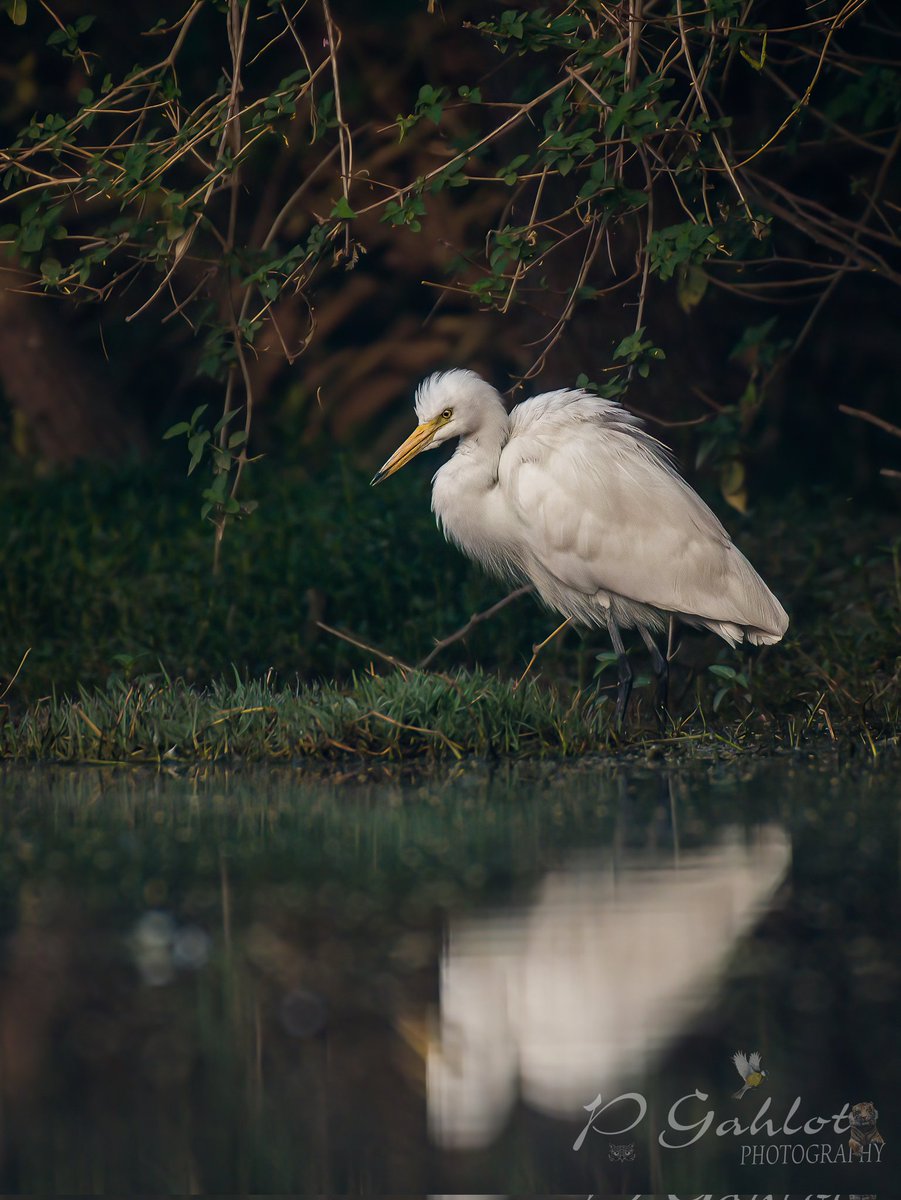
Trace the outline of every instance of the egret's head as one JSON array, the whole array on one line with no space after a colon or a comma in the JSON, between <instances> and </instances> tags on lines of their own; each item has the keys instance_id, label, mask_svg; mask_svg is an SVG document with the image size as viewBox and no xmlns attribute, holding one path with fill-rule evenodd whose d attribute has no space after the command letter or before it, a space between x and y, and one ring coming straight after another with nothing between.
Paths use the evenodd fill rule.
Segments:
<instances>
[{"instance_id":1,"label":"egret's head","mask_svg":"<svg viewBox=\"0 0 901 1200\"><path fill-rule=\"evenodd\" d=\"M422 451L436 447L449 440L477 433L489 414L504 410L498 393L477 374L468 370L457 369L430 375L416 388L415 407L419 425L373 477L372 484L377 484L404 466Z\"/></svg>"}]
</instances>

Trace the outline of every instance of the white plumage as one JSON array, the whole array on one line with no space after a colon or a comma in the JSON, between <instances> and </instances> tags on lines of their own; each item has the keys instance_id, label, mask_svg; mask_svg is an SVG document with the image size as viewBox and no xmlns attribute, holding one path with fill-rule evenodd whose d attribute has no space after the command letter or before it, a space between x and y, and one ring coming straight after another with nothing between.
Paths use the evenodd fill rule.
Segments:
<instances>
[{"instance_id":1,"label":"white plumage","mask_svg":"<svg viewBox=\"0 0 901 1200\"><path fill-rule=\"evenodd\" d=\"M373 482L390 475L423 450L459 437L457 451L433 476L432 508L446 537L495 574L532 584L546 604L577 624L607 626L621 661L620 717L629 693L619 628L637 627L651 649L651 631L663 629L670 616L713 631L733 645L745 639L754 644L778 643L789 624L783 607L729 537L716 516L675 470L666 448L646 432L640 420L615 402L581 390L562 390L539 395L520 403L508 414L497 391L471 371L453 370L424 379L416 394L417 429L386 463ZM654 665L664 671L657 652Z\"/></svg>"}]
</instances>

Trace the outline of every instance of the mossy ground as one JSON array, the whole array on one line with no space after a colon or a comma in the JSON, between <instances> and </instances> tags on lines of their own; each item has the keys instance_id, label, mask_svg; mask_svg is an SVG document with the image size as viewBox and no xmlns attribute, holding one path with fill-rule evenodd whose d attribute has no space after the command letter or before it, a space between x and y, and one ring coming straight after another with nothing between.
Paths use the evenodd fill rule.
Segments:
<instances>
[{"instance_id":1,"label":"mossy ground","mask_svg":"<svg viewBox=\"0 0 901 1200\"><path fill-rule=\"evenodd\" d=\"M616 672L595 658L609 648L604 634L567 632L545 650L523 685L515 687L535 644L556 624L526 595L436 657L428 672L396 670L318 627L321 619L414 665L443 637L505 593L442 541L429 515L425 474L412 471L374 494L359 473L339 465L323 478L260 472L268 487L252 520L227 532L222 574L211 577L211 530L197 519L194 481L169 481L152 466L116 472L80 471L39 482L11 469L0 486L0 694L0 755L13 758L134 762L376 755L551 754L714 747L727 753L797 747L810 739L877 750L901 733L901 543L894 518L825 495L768 502L748 517L728 514L729 529L789 608L793 625L782 645L753 652L735 652L713 637L686 634L673 665L673 722L661 733L653 721L643 647L633 647L638 678L628 736L619 739L610 728L611 703L588 704L599 683L601 698L612 694Z\"/></svg>"}]
</instances>

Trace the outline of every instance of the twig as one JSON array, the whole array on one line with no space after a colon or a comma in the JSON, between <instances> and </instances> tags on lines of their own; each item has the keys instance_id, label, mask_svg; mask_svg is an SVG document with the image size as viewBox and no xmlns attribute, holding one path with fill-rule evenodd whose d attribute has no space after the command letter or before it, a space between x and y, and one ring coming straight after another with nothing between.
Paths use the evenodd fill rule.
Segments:
<instances>
[{"instance_id":1,"label":"twig","mask_svg":"<svg viewBox=\"0 0 901 1200\"><path fill-rule=\"evenodd\" d=\"M389 195L357 211L357 215L361 216L378 209L383 208L388 200L399 200L458 163L464 162L485 145L494 140L517 123L537 106L571 82L568 77L558 81L535 98L517 107L517 111L493 130L470 145L467 149L458 152L446 162L425 173L416 183L392 189ZM607 54L611 54L622 48L624 41L608 50Z\"/></svg>"},{"instance_id":2,"label":"twig","mask_svg":"<svg viewBox=\"0 0 901 1200\"><path fill-rule=\"evenodd\" d=\"M322 0L322 8L326 26L328 49L334 88L335 115L338 127L338 142L340 150L342 198L348 207L351 180L353 169L353 144L349 128L343 116L340 81L337 57L337 50L340 43L340 31L334 23L328 0ZM350 254L350 225L345 225L345 251Z\"/></svg>"},{"instance_id":3,"label":"twig","mask_svg":"<svg viewBox=\"0 0 901 1200\"><path fill-rule=\"evenodd\" d=\"M734 165L734 169L740 169L764 152L781 134L790 123L805 107L819 78L826 60L829 47L834 34L865 4L867 0L850 0L835 17L830 26L826 35L822 49L818 57L817 65L812 78L801 98L793 107L774 133L756 150L746 158ZM726 166L728 172L732 178L732 168Z\"/></svg>"},{"instance_id":4,"label":"twig","mask_svg":"<svg viewBox=\"0 0 901 1200\"><path fill-rule=\"evenodd\" d=\"M441 731L403 723L376 710L371 710L362 717L375 717L399 729L428 735L437 738L449 747L454 755L459 760L462 756L462 747L453 741Z\"/></svg>"},{"instance_id":5,"label":"twig","mask_svg":"<svg viewBox=\"0 0 901 1200\"><path fill-rule=\"evenodd\" d=\"M881 193L887 179L890 167L901 146L901 128L899 128L885 156L875 181L873 191L868 200L865 211L850 240L852 247L857 247L863 234L871 232L868 228L869 219L876 208ZM853 260L853 252L849 251L845 256L842 263L818 299L796 339L791 352L796 352L811 330L819 314L828 302Z\"/></svg>"},{"instance_id":6,"label":"twig","mask_svg":"<svg viewBox=\"0 0 901 1200\"><path fill-rule=\"evenodd\" d=\"M531 213L526 230L526 238L530 235L534 236L533 230L538 214L541 200L550 167L546 164L542 171L537 188ZM501 310L502 313L507 313L511 305L516 287L525 269L522 259L519 257L514 273L506 300Z\"/></svg>"},{"instance_id":7,"label":"twig","mask_svg":"<svg viewBox=\"0 0 901 1200\"><path fill-rule=\"evenodd\" d=\"M333 636L367 652L396 667L403 672L413 672L416 668L396 657L366 643L354 636L334 628L317 620L316 626Z\"/></svg>"},{"instance_id":8,"label":"twig","mask_svg":"<svg viewBox=\"0 0 901 1200\"><path fill-rule=\"evenodd\" d=\"M701 110L710 123L711 117L703 92L703 87L698 78L689 47L683 13L682 0L677 0L677 18L683 54ZM741 202L751 227L756 229L757 223L753 215L744 192L731 165L715 130L711 128L711 138L727 174Z\"/></svg>"},{"instance_id":9,"label":"twig","mask_svg":"<svg viewBox=\"0 0 901 1200\"><path fill-rule=\"evenodd\" d=\"M0 700L3 700L12 688L22 669L27 658L31 651L31 646L25 652L16 670L6 686L0 696Z\"/></svg>"},{"instance_id":10,"label":"twig","mask_svg":"<svg viewBox=\"0 0 901 1200\"><path fill-rule=\"evenodd\" d=\"M462 639L477 625L491 618L513 601L533 590L531 583L519 587L487 609L472 616L467 623L458 630L437 642L433 649L418 663L418 669L425 669L442 650Z\"/></svg>"},{"instance_id":11,"label":"twig","mask_svg":"<svg viewBox=\"0 0 901 1200\"><path fill-rule=\"evenodd\" d=\"M48 14L58 27L65 35L66 27L64 23L44 0L39 0L40 5ZM76 47L77 53L81 61L86 76L91 77L91 69L86 56L80 47Z\"/></svg>"},{"instance_id":12,"label":"twig","mask_svg":"<svg viewBox=\"0 0 901 1200\"><path fill-rule=\"evenodd\" d=\"M643 264L636 316L633 332L637 338L642 325L650 272L651 248L654 226L653 178L650 169L647 156L642 148L639 152L645 175L648 203L643 253ZM627 381L631 382L636 364L634 360L629 366L627 374Z\"/></svg>"},{"instance_id":13,"label":"twig","mask_svg":"<svg viewBox=\"0 0 901 1200\"><path fill-rule=\"evenodd\" d=\"M847 415L853 416L868 422L881 429L897 437L901 437L901 427L894 425L887 421L869 412L844 405L838 405L839 411Z\"/></svg>"},{"instance_id":14,"label":"twig","mask_svg":"<svg viewBox=\"0 0 901 1200\"><path fill-rule=\"evenodd\" d=\"M549 636L539 643L533 645L532 650L532 655L525 669L520 677L514 685L512 690L515 692L525 680L542 649L546 646L572 622L572 617L567 617Z\"/></svg>"},{"instance_id":15,"label":"twig","mask_svg":"<svg viewBox=\"0 0 901 1200\"><path fill-rule=\"evenodd\" d=\"M261 249L266 251L280 231L282 224L293 207L309 188L324 168L328 165L339 150L340 146L336 144L330 151L326 153L310 171L302 182L294 191L282 207L274 219L267 234L261 243Z\"/></svg>"},{"instance_id":16,"label":"twig","mask_svg":"<svg viewBox=\"0 0 901 1200\"><path fill-rule=\"evenodd\" d=\"M542 370L548 356L565 331L578 302L579 293L604 242L604 235L607 225L606 215L592 222L579 273L570 291L565 307L555 323L544 337L536 342L527 345L542 344L542 350L527 371L522 377L523 381L532 379Z\"/></svg>"},{"instance_id":17,"label":"twig","mask_svg":"<svg viewBox=\"0 0 901 1200\"><path fill-rule=\"evenodd\" d=\"M627 21L628 27L628 48L626 58L625 84L628 89L634 88L636 79L642 28L642 12L643 0L629 0Z\"/></svg>"}]
</instances>

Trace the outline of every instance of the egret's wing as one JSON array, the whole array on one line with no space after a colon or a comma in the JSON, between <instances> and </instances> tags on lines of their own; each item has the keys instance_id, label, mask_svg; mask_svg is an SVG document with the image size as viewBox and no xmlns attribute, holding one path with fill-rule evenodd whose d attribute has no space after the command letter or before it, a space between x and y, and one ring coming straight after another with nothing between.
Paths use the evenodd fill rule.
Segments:
<instances>
[{"instance_id":1,"label":"egret's wing","mask_svg":"<svg viewBox=\"0 0 901 1200\"><path fill-rule=\"evenodd\" d=\"M738 1072L744 1081L750 1073L750 1066L748 1058L741 1052L736 1052L733 1056L733 1061Z\"/></svg>"},{"instance_id":2,"label":"egret's wing","mask_svg":"<svg viewBox=\"0 0 901 1200\"><path fill-rule=\"evenodd\" d=\"M756 1051L751 1053L748 1060L750 1067L753 1072L759 1072L761 1067L761 1056L759 1052Z\"/></svg>"},{"instance_id":3,"label":"egret's wing","mask_svg":"<svg viewBox=\"0 0 901 1200\"><path fill-rule=\"evenodd\" d=\"M558 392L539 396L516 407L511 415L511 435L499 462L499 482L519 522L521 537L535 563L563 585L589 596L601 590L661 609L782 633L786 623L785 613L751 566L734 546L715 515L675 471L663 447L642 429L640 421L616 404L578 392Z\"/></svg>"}]
</instances>

